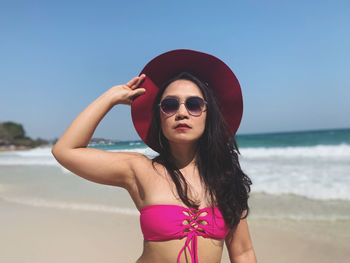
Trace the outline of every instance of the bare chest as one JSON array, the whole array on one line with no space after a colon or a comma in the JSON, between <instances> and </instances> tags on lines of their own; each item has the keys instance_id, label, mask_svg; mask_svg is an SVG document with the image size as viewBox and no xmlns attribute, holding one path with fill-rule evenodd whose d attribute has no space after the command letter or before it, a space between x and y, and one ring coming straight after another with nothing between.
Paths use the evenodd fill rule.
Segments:
<instances>
[{"instance_id":1,"label":"bare chest","mask_svg":"<svg viewBox=\"0 0 350 263\"><path fill-rule=\"evenodd\" d=\"M163 166L156 166L156 170L152 168L145 169L142 173L137 173L136 179L137 181L133 190L130 194L135 203L136 207L139 209L146 206L156 204L174 204L184 206L183 202L180 197L173 179ZM193 168L181 171L187 184L188 190L187 196L192 200L200 204L200 207L204 207L208 206L208 197L206 196L205 187L201 181L197 169L191 169Z\"/></svg>"}]
</instances>

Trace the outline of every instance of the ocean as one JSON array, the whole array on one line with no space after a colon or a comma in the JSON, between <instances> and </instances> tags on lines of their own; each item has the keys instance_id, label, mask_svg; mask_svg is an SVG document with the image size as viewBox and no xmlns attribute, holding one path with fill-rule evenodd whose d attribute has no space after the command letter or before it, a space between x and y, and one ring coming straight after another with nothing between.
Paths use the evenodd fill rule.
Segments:
<instances>
[{"instance_id":1,"label":"ocean","mask_svg":"<svg viewBox=\"0 0 350 263\"><path fill-rule=\"evenodd\" d=\"M236 139L240 150L239 160L242 169L252 180L251 192L249 201L251 218L267 219L272 218L280 218L294 220L320 220L324 221L345 220L350 220L350 129L324 130L237 135ZM60 165L51 154L51 147L19 151L0 152L0 199L7 202L18 203L30 206L38 206L50 208L92 211L99 213L117 213L139 215L127 191L121 188L93 183L75 175ZM111 144L91 144L87 146L108 151L134 151L142 153L151 158L158 155L141 141L125 141Z\"/></svg>"}]
</instances>

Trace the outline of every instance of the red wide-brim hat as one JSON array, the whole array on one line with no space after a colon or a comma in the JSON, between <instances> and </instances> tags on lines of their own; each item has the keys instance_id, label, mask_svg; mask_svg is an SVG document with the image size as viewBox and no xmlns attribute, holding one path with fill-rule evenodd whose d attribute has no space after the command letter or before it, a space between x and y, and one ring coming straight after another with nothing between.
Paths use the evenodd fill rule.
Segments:
<instances>
[{"instance_id":1,"label":"red wide-brim hat","mask_svg":"<svg viewBox=\"0 0 350 263\"><path fill-rule=\"evenodd\" d=\"M159 90L164 83L176 75L184 71L191 73L202 81L207 83L214 93L219 105L221 111L225 119L235 134L239 127L242 118L243 110L243 103L242 94L239 82L233 72L224 62L212 55L192 50L182 49L177 49L161 54L150 61L143 69L140 74L145 74L146 78L139 87L146 90L145 94L139 96L132 102L131 107L132 121L137 132L143 141L151 148L159 153L158 134L151 134L155 131L150 126L152 122L153 114L152 109L155 98Z\"/></svg>"}]
</instances>

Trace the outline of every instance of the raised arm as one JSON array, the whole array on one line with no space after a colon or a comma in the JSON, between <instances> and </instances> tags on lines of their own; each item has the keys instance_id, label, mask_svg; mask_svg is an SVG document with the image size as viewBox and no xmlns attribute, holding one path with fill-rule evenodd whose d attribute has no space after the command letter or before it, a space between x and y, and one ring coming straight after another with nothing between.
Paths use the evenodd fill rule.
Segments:
<instances>
[{"instance_id":1,"label":"raised arm","mask_svg":"<svg viewBox=\"0 0 350 263\"><path fill-rule=\"evenodd\" d=\"M255 254L250 236L247 221L246 219L242 219L235 229L232 229L226 237L225 241L228 251L229 256L231 263L257 263L256 255Z\"/></svg>"},{"instance_id":2,"label":"raised arm","mask_svg":"<svg viewBox=\"0 0 350 263\"><path fill-rule=\"evenodd\" d=\"M135 153L109 152L92 148L86 148L97 126L110 109L115 105L120 104L131 105L133 97L146 93L144 89L138 87L145 77L145 74L130 80L127 84L114 86L101 95L79 114L73 121L53 147L51 151L53 155L60 164L77 175L91 181L103 184L119 186L126 188L133 182L134 172L133 165L147 158L141 154Z\"/></svg>"}]
</instances>

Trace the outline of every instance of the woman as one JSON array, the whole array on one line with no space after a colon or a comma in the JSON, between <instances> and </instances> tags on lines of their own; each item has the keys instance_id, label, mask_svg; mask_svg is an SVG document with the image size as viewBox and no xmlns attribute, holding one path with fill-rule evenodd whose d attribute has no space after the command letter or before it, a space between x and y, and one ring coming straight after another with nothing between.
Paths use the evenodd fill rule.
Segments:
<instances>
[{"instance_id":1,"label":"woman","mask_svg":"<svg viewBox=\"0 0 350 263\"><path fill-rule=\"evenodd\" d=\"M114 86L103 94L87 107L71 124L51 151L59 163L77 175L94 182L122 187L128 191L140 213L141 226L144 237L144 250L137 263L172 262L197 262L206 263L221 262L223 243L226 243L231 262L254 263L256 259L246 220L249 210L247 201L251 182L241 169L236 151L239 153L234 137L242 116L242 99L238 82L231 70L220 60L208 54L190 50L174 50L161 55L149 62L139 76L132 79L127 84ZM147 145L160 154L152 160L140 153L108 152L91 148L86 148L98 124L107 112L117 104L132 105L132 116L135 127L140 136Z\"/></svg>"}]
</instances>

